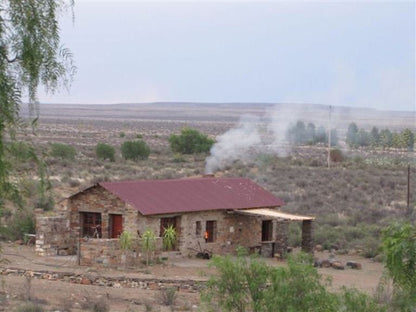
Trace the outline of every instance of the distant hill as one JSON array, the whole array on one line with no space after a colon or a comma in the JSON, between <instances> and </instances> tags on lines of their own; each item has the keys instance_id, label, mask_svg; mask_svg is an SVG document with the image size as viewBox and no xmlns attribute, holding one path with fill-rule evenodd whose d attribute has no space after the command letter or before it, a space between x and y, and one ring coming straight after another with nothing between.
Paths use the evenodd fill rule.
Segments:
<instances>
[{"instance_id":1,"label":"distant hill","mask_svg":"<svg viewBox=\"0 0 416 312\"><path fill-rule=\"evenodd\" d=\"M269 116L274 113L282 119L301 119L305 121L310 121L327 126L329 118L329 106L320 104L302 103L202 103L180 102L156 102L152 103L89 104L40 104L40 119L49 118L104 119L151 120L197 121L237 122L243 114L252 114L258 116ZM332 124L345 129L352 120L360 127L368 128L374 125L380 128L387 127L391 129L401 129L407 127L415 130L416 124L416 117L415 112L407 111L388 111L369 108L360 108L333 106L331 114ZM24 118L29 115L27 107L23 107L21 113Z\"/></svg>"}]
</instances>

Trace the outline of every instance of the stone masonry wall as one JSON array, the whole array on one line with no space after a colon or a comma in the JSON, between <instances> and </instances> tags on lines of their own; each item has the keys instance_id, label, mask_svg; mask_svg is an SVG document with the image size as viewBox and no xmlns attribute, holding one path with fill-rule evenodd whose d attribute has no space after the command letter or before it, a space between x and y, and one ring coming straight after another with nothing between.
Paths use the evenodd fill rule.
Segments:
<instances>
[{"instance_id":1,"label":"stone masonry wall","mask_svg":"<svg viewBox=\"0 0 416 312\"><path fill-rule=\"evenodd\" d=\"M147 230L153 231L157 237L160 235L160 219L166 217L177 217L177 232L178 236L177 249L184 255L195 255L201 249L205 249L215 254L233 253L238 245L253 249L260 248L261 244L262 217L257 217L234 214L223 211L216 211L194 212L179 214L143 216L134 208L100 186L95 186L81 192L70 198L68 205L70 213L70 226L76 239L80 237L80 212L90 212L101 213L103 239L109 238L109 214L121 214L123 219L123 230L131 232L134 238L139 238L138 233L142 234ZM273 220L273 238L275 242L274 252L279 252L286 249L287 241L287 227L285 223ZM216 221L216 238L214 242L205 242L204 235L206 228L206 221ZM196 235L196 224L198 220L201 225L201 232ZM159 237L158 242L158 248L161 248L161 240Z\"/></svg>"},{"instance_id":2,"label":"stone masonry wall","mask_svg":"<svg viewBox=\"0 0 416 312\"><path fill-rule=\"evenodd\" d=\"M70 211L70 225L77 237L80 237L80 212L88 212L101 213L102 231L102 238L109 238L110 229L109 226L109 214L121 214L123 219L123 230L129 231L136 234L137 228L137 218L138 212L129 205L121 200L116 196L107 191L100 186L95 186L77 194L70 199L68 203Z\"/></svg>"},{"instance_id":3,"label":"stone masonry wall","mask_svg":"<svg viewBox=\"0 0 416 312\"><path fill-rule=\"evenodd\" d=\"M75 247L76 241L71 233L67 216L63 215L57 216L48 216L36 215L36 253L43 256L64 255L75 254L76 250Z\"/></svg>"}]
</instances>

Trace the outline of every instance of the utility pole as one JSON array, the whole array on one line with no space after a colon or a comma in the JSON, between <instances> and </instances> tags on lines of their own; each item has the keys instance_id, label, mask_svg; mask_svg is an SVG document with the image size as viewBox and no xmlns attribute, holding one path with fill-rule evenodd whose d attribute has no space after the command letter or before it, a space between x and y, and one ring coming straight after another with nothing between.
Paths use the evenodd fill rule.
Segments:
<instances>
[{"instance_id":1,"label":"utility pole","mask_svg":"<svg viewBox=\"0 0 416 312\"><path fill-rule=\"evenodd\" d=\"M328 157L327 155L328 170L330 167L330 160L331 142L331 115L332 107L330 104L329 109L329 118L328 135Z\"/></svg>"},{"instance_id":2,"label":"utility pole","mask_svg":"<svg viewBox=\"0 0 416 312\"><path fill-rule=\"evenodd\" d=\"M410 165L409 163L407 170L408 168L407 180L407 215L410 216L412 212L412 209L410 207Z\"/></svg>"}]
</instances>

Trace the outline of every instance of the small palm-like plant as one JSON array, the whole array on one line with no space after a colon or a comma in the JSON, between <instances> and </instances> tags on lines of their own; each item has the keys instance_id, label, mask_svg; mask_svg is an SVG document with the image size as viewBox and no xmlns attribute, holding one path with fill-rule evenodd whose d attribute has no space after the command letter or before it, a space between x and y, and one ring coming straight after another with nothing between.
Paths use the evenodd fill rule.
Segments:
<instances>
[{"instance_id":1,"label":"small palm-like plant","mask_svg":"<svg viewBox=\"0 0 416 312\"><path fill-rule=\"evenodd\" d=\"M133 238L131 233L127 231L123 231L120 235L119 240L119 245L123 252L121 260L126 265L127 260L126 262L127 257L126 253L127 251L132 249Z\"/></svg>"},{"instance_id":2,"label":"small palm-like plant","mask_svg":"<svg viewBox=\"0 0 416 312\"><path fill-rule=\"evenodd\" d=\"M166 228L164 228L163 239L163 245L166 250L171 250L174 248L176 241L177 237L176 230L173 225L170 225Z\"/></svg>"},{"instance_id":3,"label":"small palm-like plant","mask_svg":"<svg viewBox=\"0 0 416 312\"><path fill-rule=\"evenodd\" d=\"M146 253L146 264L148 267L149 263L149 259L150 253L154 250L155 246L156 237L153 231L149 230L147 230L143 233L142 240L142 248Z\"/></svg>"},{"instance_id":4,"label":"small palm-like plant","mask_svg":"<svg viewBox=\"0 0 416 312\"><path fill-rule=\"evenodd\" d=\"M132 241L133 241L131 233L127 231L123 231L120 235L119 240L119 244L121 249L124 250L130 250L132 246Z\"/></svg>"}]
</instances>

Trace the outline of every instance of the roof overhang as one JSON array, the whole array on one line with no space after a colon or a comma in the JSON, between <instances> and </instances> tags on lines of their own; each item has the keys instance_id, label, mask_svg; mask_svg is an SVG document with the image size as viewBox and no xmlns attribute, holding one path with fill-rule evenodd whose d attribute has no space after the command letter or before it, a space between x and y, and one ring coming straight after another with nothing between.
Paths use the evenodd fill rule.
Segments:
<instances>
[{"instance_id":1,"label":"roof overhang","mask_svg":"<svg viewBox=\"0 0 416 312\"><path fill-rule=\"evenodd\" d=\"M315 217L298 215L290 214L278 211L273 209L259 208L257 209L252 209L236 210L232 211L237 214L252 216L264 217L282 220L287 221L310 221L315 220Z\"/></svg>"}]
</instances>

